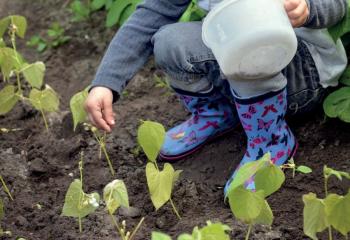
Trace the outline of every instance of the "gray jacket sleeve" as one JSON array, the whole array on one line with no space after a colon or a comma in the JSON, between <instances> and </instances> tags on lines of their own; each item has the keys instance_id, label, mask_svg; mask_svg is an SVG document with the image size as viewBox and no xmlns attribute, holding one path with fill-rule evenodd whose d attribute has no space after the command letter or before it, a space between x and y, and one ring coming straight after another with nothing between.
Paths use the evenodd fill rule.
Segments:
<instances>
[{"instance_id":1,"label":"gray jacket sleeve","mask_svg":"<svg viewBox=\"0 0 350 240\"><path fill-rule=\"evenodd\" d=\"M306 0L308 5L310 14L304 26L308 28L317 28L317 29L330 27L334 25L342 19L346 14L348 6L347 5L347 0Z\"/></svg>"},{"instance_id":2,"label":"gray jacket sleeve","mask_svg":"<svg viewBox=\"0 0 350 240\"><path fill-rule=\"evenodd\" d=\"M153 50L151 39L154 34L163 26L177 21L188 6L190 0L145 0L137 9L130 18L119 30L112 40L102 60L92 83L92 87L97 86L103 86L112 90L116 100L119 96L126 85L143 65L146 63Z\"/></svg>"}]
</instances>

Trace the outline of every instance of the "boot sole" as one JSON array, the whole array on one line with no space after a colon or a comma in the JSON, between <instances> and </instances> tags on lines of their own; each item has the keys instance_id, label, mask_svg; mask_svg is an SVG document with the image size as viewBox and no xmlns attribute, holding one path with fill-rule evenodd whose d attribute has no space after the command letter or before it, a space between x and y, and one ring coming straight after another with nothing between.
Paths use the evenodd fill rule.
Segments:
<instances>
[{"instance_id":1,"label":"boot sole","mask_svg":"<svg viewBox=\"0 0 350 240\"><path fill-rule=\"evenodd\" d=\"M217 134L209 138L205 141L194 148L184 153L174 156L165 155L161 153L158 154L159 159L164 162L168 162L166 161L173 162L179 160L188 156L199 150L201 148L206 144L211 142L218 138L231 132L239 125L237 123L237 125L231 128Z\"/></svg>"}]
</instances>

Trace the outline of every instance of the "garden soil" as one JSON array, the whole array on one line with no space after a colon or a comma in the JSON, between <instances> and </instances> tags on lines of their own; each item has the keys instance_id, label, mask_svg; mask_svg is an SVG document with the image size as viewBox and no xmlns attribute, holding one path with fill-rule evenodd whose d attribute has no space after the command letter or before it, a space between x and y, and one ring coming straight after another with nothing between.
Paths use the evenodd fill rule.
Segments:
<instances>
[{"instance_id":1,"label":"garden soil","mask_svg":"<svg viewBox=\"0 0 350 240\"><path fill-rule=\"evenodd\" d=\"M84 190L88 192L97 191L101 194L104 186L116 178L124 180L128 188L131 210L121 209L116 215L119 220L125 219L127 225L131 230L142 217L146 218L135 239L150 239L151 230L169 233L174 238L184 232L191 232L194 226L204 226L207 220L223 222L232 228L231 239L243 239L248 226L235 220L229 208L223 201L223 185L244 154L246 142L244 133L240 127L231 133L207 145L192 156L173 164L176 169L182 169L183 173L174 190L173 199L183 219L178 220L169 204L156 211L151 203L146 183L145 172L146 157L137 148L136 134L140 119L159 121L168 128L182 121L188 117L175 95L164 88L156 87L153 74L161 74L150 61L130 83L121 100L114 106L117 122L115 129L107 138L107 148L116 171L115 178L111 176L105 158L99 159L99 147L91 134L80 127L76 132L72 131L72 118L69 112L69 100L72 95L87 86L92 79L101 58L116 29L105 29L104 24L105 12L94 13L89 21L76 23L70 22L71 16L67 10L68 0L33 1L25 0L0 0L0 18L12 14L18 14L26 16L29 22L28 37L38 34L45 35L46 30L52 22L58 21L67 29L66 34L73 38L68 43L56 49L50 49L43 54L39 54L25 46L25 40L19 40L19 49L30 63L41 59L47 66L45 81L59 93L61 102L60 112L48 115L49 131L46 131L40 113L25 104L18 104L13 111L4 117L0 117L0 127L19 130L7 133L0 133L0 173L5 179L14 197L12 202L2 190L0 196L4 199L6 214L0 225L5 229L12 232L12 236L3 237L0 239L15 239L22 237L29 240L108 239L119 239L108 215L103 207L83 220L83 232L79 234L78 223L76 219L61 216L65 194L69 185L74 178L79 178L78 162L80 152L84 150ZM312 174L306 175L296 174L294 179L287 170L287 179L281 190L268 199L275 217L272 228L261 226L254 227L251 239L308 239L303 234L303 208L302 195L313 191L320 197L324 197L322 170L325 164L339 170L350 171L350 125L337 120L325 119L321 109L314 113L299 119L288 119L299 142L299 148L295 159L296 163L309 166L314 170ZM346 181L341 182L331 179L329 191L343 194L347 193L350 184ZM326 239L326 235L320 235L320 239Z\"/></svg>"}]
</instances>

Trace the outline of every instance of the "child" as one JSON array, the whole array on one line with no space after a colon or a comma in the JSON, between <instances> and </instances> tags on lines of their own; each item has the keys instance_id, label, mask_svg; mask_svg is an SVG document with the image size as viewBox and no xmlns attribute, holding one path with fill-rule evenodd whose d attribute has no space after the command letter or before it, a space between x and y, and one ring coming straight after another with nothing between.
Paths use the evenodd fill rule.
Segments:
<instances>
[{"instance_id":1,"label":"child","mask_svg":"<svg viewBox=\"0 0 350 240\"><path fill-rule=\"evenodd\" d=\"M336 44L329 35L326 29L339 21L345 16L347 8L347 0L284 0L284 6L298 39L297 53L291 63L280 73L268 79L248 80L229 79L226 81L212 52L203 43L201 36L202 22L177 23L177 21L191 0L146 0L138 8L128 21L118 32L110 44L98 70L86 103L86 109L93 124L109 133L115 124L112 108L112 102L117 100L126 84L146 62L153 52L157 66L164 70L170 77L170 84L180 97L183 103L192 114L188 120L168 131L160 156L167 160L179 159L193 152L205 143L213 138L228 132L239 123L243 126L248 138L247 150L240 165L256 160L269 151L275 164L281 165L293 156L297 147L296 141L285 120L286 111L292 115L310 111L322 102L326 87L338 85L338 79L347 65L345 50L339 40ZM199 5L209 11L219 0L199 0ZM252 180L246 183L246 188L254 188L254 184ZM225 194L234 175L234 173L225 185ZM227 92L232 92L234 105L230 101Z\"/></svg>"}]
</instances>

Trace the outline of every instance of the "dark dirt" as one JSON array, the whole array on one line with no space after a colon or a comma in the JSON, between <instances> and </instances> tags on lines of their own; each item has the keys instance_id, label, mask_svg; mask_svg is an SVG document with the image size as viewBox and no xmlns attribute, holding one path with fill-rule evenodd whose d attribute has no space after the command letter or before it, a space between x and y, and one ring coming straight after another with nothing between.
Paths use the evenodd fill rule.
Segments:
<instances>
[{"instance_id":1,"label":"dark dirt","mask_svg":"<svg viewBox=\"0 0 350 240\"><path fill-rule=\"evenodd\" d=\"M107 45L116 29L105 30L103 21L106 14L99 12L94 14L91 21L78 23L70 23L70 16L65 7L68 1L50 0L51 1L6 0L0 2L0 18L12 14L20 14L26 16L29 22L28 38L36 33L43 33L53 21L59 21L67 30L66 34L72 36L72 40L64 46L48 51L41 55L24 46L24 41L20 41L20 50L29 61L42 60L47 64L46 82L59 92L61 99L60 113L49 114L50 131L46 133L40 114L26 105L18 104L13 111L4 117L0 117L0 126L10 129L18 127L22 130L4 134L0 132L0 173L5 178L14 197L14 201L10 201L4 192L0 191L0 197L5 200L6 216L0 226L12 232L13 237L4 237L0 239L14 239L21 237L28 239L119 239L103 207L83 220L83 233L79 234L77 220L60 216L66 191L73 179L79 176L78 166L79 152L85 151L84 180L84 188L86 192L97 191L101 193L104 186L113 179L109 171L106 161L98 158L98 146L93 137L82 129L74 133L68 107L69 100L72 95L89 84ZM107 139L107 148L116 170L116 177L125 181L128 188L131 205L136 208L130 217L119 211L117 218L126 220L128 226L134 227L141 217L145 215L145 221L135 239L150 239L150 233L154 230L166 232L174 237L183 232L190 232L195 225L205 225L206 220L220 221L232 227L232 239L243 239L247 227L234 219L229 209L223 202L222 186L243 155L245 147L245 136L241 129L236 129L233 133L207 145L193 156L175 163L175 168L184 170L182 177L175 188L173 199L183 218L179 222L173 213L170 204L156 212L151 203L146 185L144 172L146 159L143 154L136 156L133 152L136 146L136 131L140 118L158 121L168 127L172 126L186 118L186 114L175 96L168 93L166 89L156 87L152 76L156 71L151 61L135 78L130 84L125 95L115 106L117 114L117 126ZM350 171L350 125L336 120L324 120L323 112L319 111L302 119L291 119L290 123L299 141L299 150L295 159L298 164L306 164L315 170L311 175L298 175L293 179L288 171L286 182L281 190L268 199L276 219L271 229L261 226L254 227L252 239L308 239L303 235L302 204L302 195L313 191L323 198L323 187L322 170L324 164L339 170ZM329 182L331 191L345 194L350 186L349 182L341 182L333 180ZM326 235L320 235L321 239L326 239Z\"/></svg>"}]
</instances>

